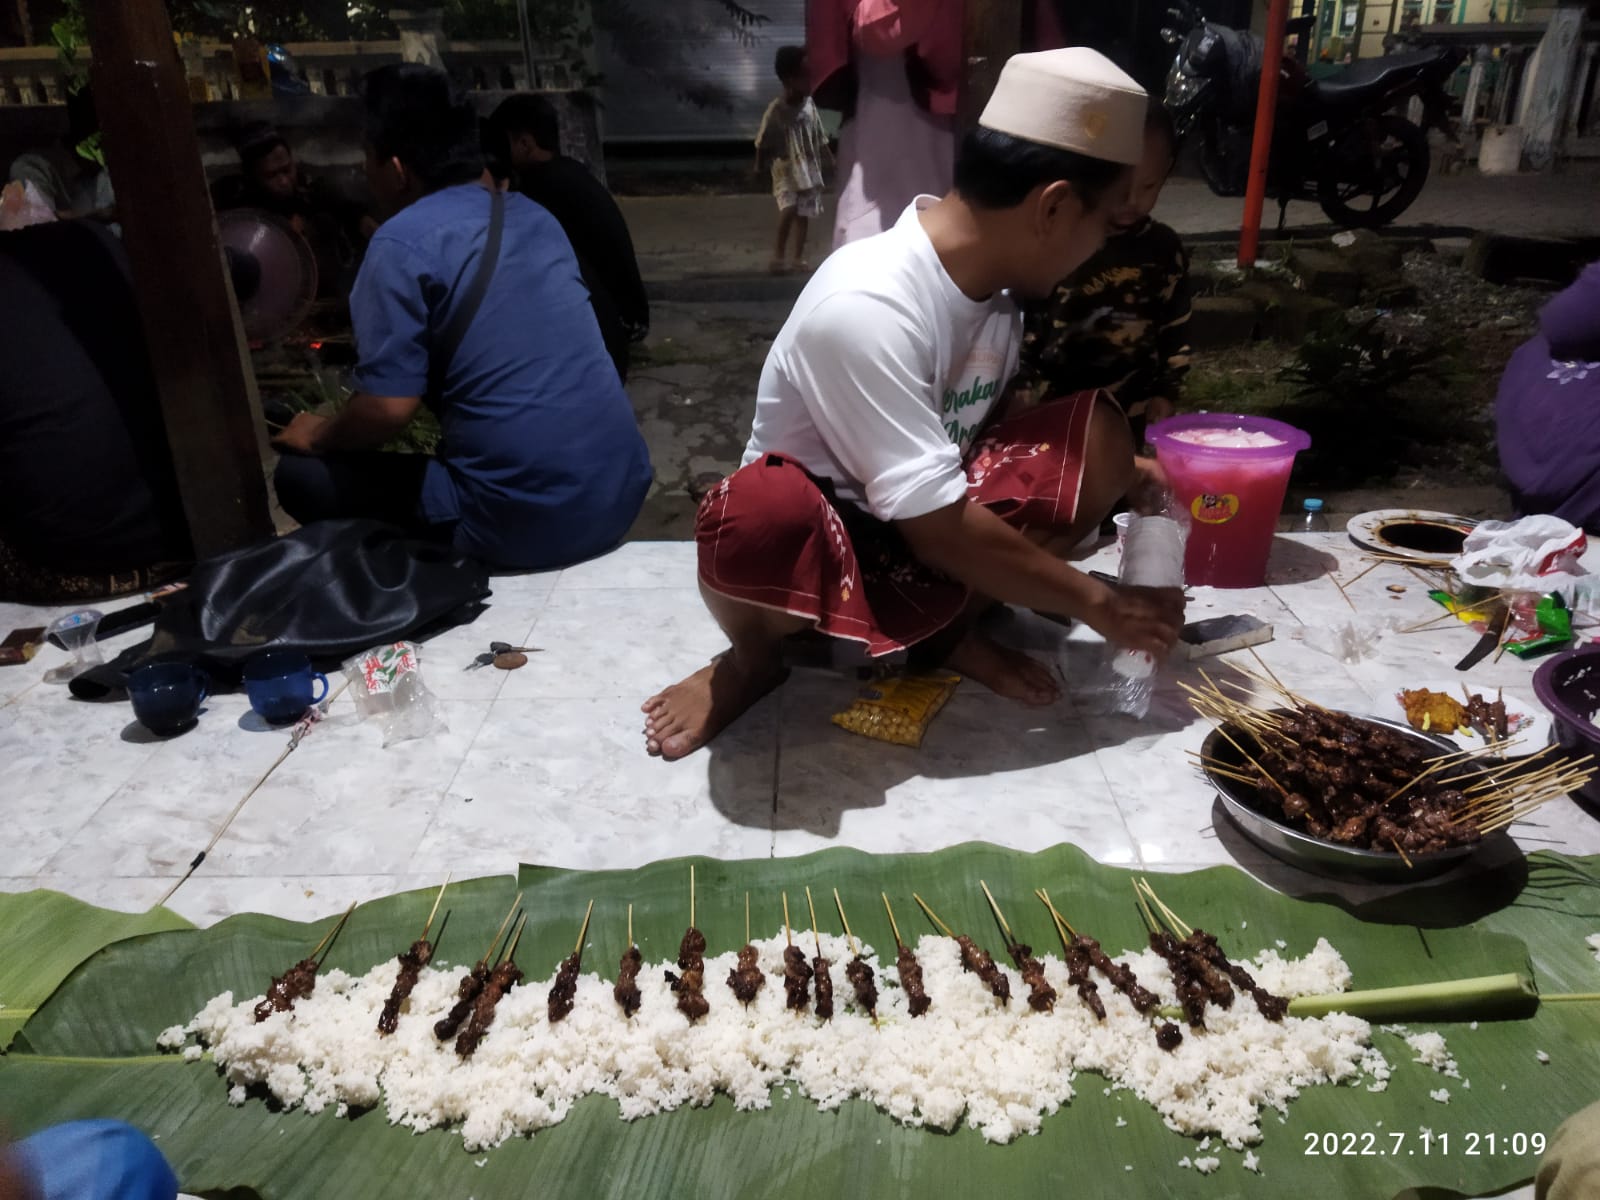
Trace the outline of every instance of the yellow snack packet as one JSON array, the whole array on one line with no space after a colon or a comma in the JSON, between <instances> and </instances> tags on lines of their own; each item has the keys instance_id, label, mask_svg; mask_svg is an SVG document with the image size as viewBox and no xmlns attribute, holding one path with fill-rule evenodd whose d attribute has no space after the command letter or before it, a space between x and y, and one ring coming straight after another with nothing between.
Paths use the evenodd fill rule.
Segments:
<instances>
[{"instance_id":1,"label":"yellow snack packet","mask_svg":"<svg viewBox=\"0 0 1600 1200\"><path fill-rule=\"evenodd\" d=\"M873 687L870 695L857 699L848 709L833 716L831 722L848 731L880 741L916 748L920 746L929 725L951 696L960 680L960 676L946 673L895 677Z\"/></svg>"}]
</instances>

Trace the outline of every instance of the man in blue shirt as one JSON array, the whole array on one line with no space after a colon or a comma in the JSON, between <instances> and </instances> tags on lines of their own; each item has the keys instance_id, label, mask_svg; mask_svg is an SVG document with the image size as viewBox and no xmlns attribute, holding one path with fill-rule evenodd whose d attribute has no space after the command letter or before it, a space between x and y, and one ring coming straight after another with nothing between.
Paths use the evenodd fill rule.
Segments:
<instances>
[{"instance_id":1,"label":"man in blue shirt","mask_svg":"<svg viewBox=\"0 0 1600 1200\"><path fill-rule=\"evenodd\" d=\"M496 565L524 570L557 567L601 553L620 541L636 516L653 477L648 453L601 336L573 251L555 218L521 195L497 195L485 175L475 111L440 70L398 63L370 73L365 84L368 177L380 204L396 213L374 235L350 300L359 361L354 378L356 394L334 418L298 414L274 442L285 454L274 477L280 503L299 522L341 516L379 518L440 539ZM402 430L424 402L438 415L442 431L437 457L377 451ZM490 254L493 207L502 204L497 254ZM486 254L494 264L485 289L478 290Z\"/></svg>"}]
</instances>

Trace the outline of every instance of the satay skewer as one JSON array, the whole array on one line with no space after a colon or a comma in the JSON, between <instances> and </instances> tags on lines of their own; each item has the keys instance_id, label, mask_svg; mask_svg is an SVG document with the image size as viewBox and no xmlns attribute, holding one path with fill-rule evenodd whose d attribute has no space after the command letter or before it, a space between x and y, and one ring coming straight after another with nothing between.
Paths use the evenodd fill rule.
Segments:
<instances>
[{"instance_id":1,"label":"satay skewer","mask_svg":"<svg viewBox=\"0 0 1600 1200\"><path fill-rule=\"evenodd\" d=\"M264 997L254 1008L255 1022L260 1023L275 1013L292 1010L296 1000L310 996L314 990L316 975L332 948L332 944L357 906L353 902L336 924L317 944L308 956L293 965L283 975L273 979Z\"/></svg>"},{"instance_id":2,"label":"satay skewer","mask_svg":"<svg viewBox=\"0 0 1600 1200\"><path fill-rule=\"evenodd\" d=\"M727 980L728 985L740 1002L747 1006L753 1001L765 983L765 977L759 966L759 952L751 940L749 891L745 895L745 927L746 939L738 954L736 966L730 970Z\"/></svg>"},{"instance_id":3,"label":"satay skewer","mask_svg":"<svg viewBox=\"0 0 1600 1200\"><path fill-rule=\"evenodd\" d=\"M921 966L912 950L901 939L892 909L886 893L881 893L897 948L896 964L902 988L906 993L909 1013L913 1018L926 1012L932 1004L925 991Z\"/></svg>"},{"instance_id":4,"label":"satay skewer","mask_svg":"<svg viewBox=\"0 0 1600 1200\"><path fill-rule=\"evenodd\" d=\"M960 950L964 971L976 974L990 992L1003 1004L1008 1003L1010 996L1010 981L998 967L989 953L977 944L970 936L958 935L934 913L930 906L917 894L913 892L913 898L932 922L948 937L956 942Z\"/></svg>"},{"instance_id":5,"label":"satay skewer","mask_svg":"<svg viewBox=\"0 0 1600 1200\"><path fill-rule=\"evenodd\" d=\"M592 898L588 905L574 950L570 956L564 960L553 981L547 997L547 1016L550 1023L556 1024L572 1012L577 981L581 970L582 949L586 938L594 903Z\"/></svg>"},{"instance_id":6,"label":"satay skewer","mask_svg":"<svg viewBox=\"0 0 1600 1200\"><path fill-rule=\"evenodd\" d=\"M677 962L682 974L677 976L668 970L666 977L677 997L677 1006L691 1023L705 1016L709 1011L709 1003L704 994L704 953L706 946L705 938L695 925L695 867L690 865L690 923L681 941Z\"/></svg>"},{"instance_id":7,"label":"satay skewer","mask_svg":"<svg viewBox=\"0 0 1600 1200\"><path fill-rule=\"evenodd\" d=\"M817 952L811 963L816 993L814 1009L818 1017L824 1020L830 1020L834 1013L833 988L830 969L832 964L822 953L819 930L813 899L808 884L805 889L815 946Z\"/></svg>"},{"instance_id":8,"label":"satay skewer","mask_svg":"<svg viewBox=\"0 0 1600 1200\"><path fill-rule=\"evenodd\" d=\"M472 1013L466 1027L456 1038L455 1047L458 1055L464 1058L471 1056L482 1042L494 1020L500 999L523 978L522 973L515 961L515 954L528 917L524 914L519 919L500 961L491 973L472 1003Z\"/></svg>"},{"instance_id":9,"label":"satay skewer","mask_svg":"<svg viewBox=\"0 0 1600 1200\"><path fill-rule=\"evenodd\" d=\"M524 893L519 892L501 923L483 957L463 976L458 985L458 999L446 1015L434 1024L434 1032L436 1039L443 1041L456 1035L461 1025L471 1013L474 1002L489 979L497 945L519 910Z\"/></svg>"},{"instance_id":10,"label":"satay skewer","mask_svg":"<svg viewBox=\"0 0 1600 1200\"><path fill-rule=\"evenodd\" d=\"M1037 1012L1045 1012L1053 1009L1058 994L1045 978L1043 964L1033 956L1031 946L1018 942L986 883L980 879L980 885L1007 941L1007 949L1024 980L1029 986L1029 1006Z\"/></svg>"},{"instance_id":11,"label":"satay skewer","mask_svg":"<svg viewBox=\"0 0 1600 1200\"><path fill-rule=\"evenodd\" d=\"M852 958L846 969L846 976L852 985L858 1003L877 1025L876 1005L878 996L874 973L870 965L861 957L859 945L851 932L838 890L834 888L833 893Z\"/></svg>"},{"instance_id":12,"label":"satay skewer","mask_svg":"<svg viewBox=\"0 0 1600 1200\"><path fill-rule=\"evenodd\" d=\"M618 977L613 989L613 996L623 1011L625 1018L631 1018L642 1005L642 997L636 981L642 965L642 956L634 940L633 929L633 906L630 902L627 911L627 937L628 947L620 960Z\"/></svg>"},{"instance_id":13,"label":"satay skewer","mask_svg":"<svg viewBox=\"0 0 1600 1200\"><path fill-rule=\"evenodd\" d=\"M399 968L395 982L379 1016L377 1026L380 1034L387 1035L396 1031L401 1007L414 989L422 969L430 964L434 951L434 944L428 941L428 936L450 879L449 873L441 885L420 937L398 956Z\"/></svg>"},{"instance_id":14,"label":"satay skewer","mask_svg":"<svg viewBox=\"0 0 1600 1200\"><path fill-rule=\"evenodd\" d=\"M793 940L786 891L782 895L785 935L787 944L784 953L784 975L787 1008L799 1012L804 1012L807 1006L809 986L814 970L807 964L803 950L794 945Z\"/></svg>"}]
</instances>

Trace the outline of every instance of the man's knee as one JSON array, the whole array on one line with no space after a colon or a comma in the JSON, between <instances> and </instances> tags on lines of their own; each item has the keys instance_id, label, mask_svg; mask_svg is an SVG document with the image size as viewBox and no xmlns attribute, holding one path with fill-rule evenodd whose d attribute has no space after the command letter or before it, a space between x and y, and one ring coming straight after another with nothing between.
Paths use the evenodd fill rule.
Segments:
<instances>
[{"instance_id":1,"label":"man's knee","mask_svg":"<svg viewBox=\"0 0 1600 1200\"><path fill-rule=\"evenodd\" d=\"M697 516L696 533L703 579L735 579L771 569L772 564L791 564L800 559L810 544L836 525L841 538L845 537L842 523L815 483L799 466L767 457L739 470L710 490L702 502Z\"/></svg>"},{"instance_id":2,"label":"man's knee","mask_svg":"<svg viewBox=\"0 0 1600 1200\"><path fill-rule=\"evenodd\" d=\"M1102 393L1098 396L1090 421L1085 453L1085 469L1081 496L1084 509L1103 516L1127 493L1135 478L1135 448L1132 433L1126 417L1108 394Z\"/></svg>"}]
</instances>

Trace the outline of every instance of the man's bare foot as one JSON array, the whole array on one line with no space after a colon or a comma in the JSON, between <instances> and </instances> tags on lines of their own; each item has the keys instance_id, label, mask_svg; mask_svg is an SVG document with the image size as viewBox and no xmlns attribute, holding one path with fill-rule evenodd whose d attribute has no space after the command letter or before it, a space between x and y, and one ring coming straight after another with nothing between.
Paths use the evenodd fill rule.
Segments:
<instances>
[{"instance_id":1,"label":"man's bare foot","mask_svg":"<svg viewBox=\"0 0 1600 1200\"><path fill-rule=\"evenodd\" d=\"M1024 653L1003 646L974 630L964 637L944 664L952 670L973 679L999 695L1033 707L1048 706L1059 698L1060 690L1055 678L1044 665Z\"/></svg>"},{"instance_id":2,"label":"man's bare foot","mask_svg":"<svg viewBox=\"0 0 1600 1200\"><path fill-rule=\"evenodd\" d=\"M751 671L740 667L731 651L722 654L705 667L644 702L646 748L648 753L672 761L688 755L708 742L785 678L788 672L775 662Z\"/></svg>"}]
</instances>

